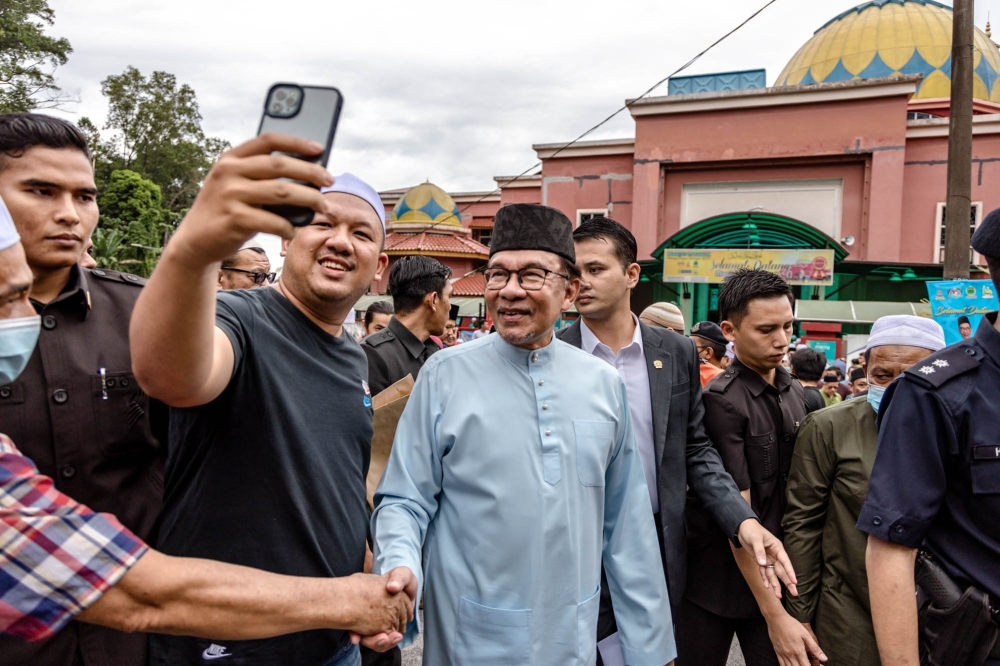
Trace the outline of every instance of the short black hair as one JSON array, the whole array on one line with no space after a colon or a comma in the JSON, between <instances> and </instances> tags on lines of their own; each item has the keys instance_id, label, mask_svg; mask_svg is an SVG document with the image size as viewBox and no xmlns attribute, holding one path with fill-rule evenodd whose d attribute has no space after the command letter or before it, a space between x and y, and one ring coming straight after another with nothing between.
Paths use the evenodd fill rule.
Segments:
<instances>
[{"instance_id":1,"label":"short black hair","mask_svg":"<svg viewBox=\"0 0 1000 666\"><path fill-rule=\"evenodd\" d=\"M435 259L422 255L408 255L400 258L390 269L387 292L392 296L395 312L399 314L406 314L415 310L420 306L425 296L430 293L436 293L441 296L452 273L451 269Z\"/></svg>"},{"instance_id":2,"label":"short black hair","mask_svg":"<svg viewBox=\"0 0 1000 666\"><path fill-rule=\"evenodd\" d=\"M233 268L236 263L240 253L245 250L250 250L260 255L263 255L266 259L266 253L263 248L255 247L249 247L245 248L242 248L222 262L221 267L222 269Z\"/></svg>"},{"instance_id":3,"label":"short black hair","mask_svg":"<svg viewBox=\"0 0 1000 666\"><path fill-rule=\"evenodd\" d=\"M637 243L633 234L626 228L618 222L603 216L597 216L583 222L573 233L574 242L586 240L602 240L610 243L624 270L637 261Z\"/></svg>"},{"instance_id":4,"label":"short black hair","mask_svg":"<svg viewBox=\"0 0 1000 666\"><path fill-rule=\"evenodd\" d=\"M703 344L704 347L712 350L715 360L721 360L725 355L727 350L727 346L700 336L699 339Z\"/></svg>"},{"instance_id":5,"label":"short black hair","mask_svg":"<svg viewBox=\"0 0 1000 666\"><path fill-rule=\"evenodd\" d=\"M39 145L57 149L71 148L79 150L90 160L90 155L86 136L74 125L64 120L43 114L27 113L12 113L8 114L0 114L0 168L4 167L5 158L18 158L31 148Z\"/></svg>"},{"instance_id":6,"label":"short black hair","mask_svg":"<svg viewBox=\"0 0 1000 666\"><path fill-rule=\"evenodd\" d=\"M750 302L757 299L768 299L782 296L786 297L794 308L794 297L791 289L785 280L778 275L760 269L740 269L726 278L718 292L718 307L721 320L727 320L737 327L748 312Z\"/></svg>"},{"instance_id":7,"label":"short black hair","mask_svg":"<svg viewBox=\"0 0 1000 666\"><path fill-rule=\"evenodd\" d=\"M366 329L369 325L370 326L376 314L394 315L394 308L392 303L388 301L377 301L368 306L364 316L364 325Z\"/></svg>"},{"instance_id":8,"label":"short black hair","mask_svg":"<svg viewBox=\"0 0 1000 666\"><path fill-rule=\"evenodd\" d=\"M817 381L823 377L827 364L827 359L825 354L809 348L796 351L791 360L792 373L798 378L805 381Z\"/></svg>"}]
</instances>

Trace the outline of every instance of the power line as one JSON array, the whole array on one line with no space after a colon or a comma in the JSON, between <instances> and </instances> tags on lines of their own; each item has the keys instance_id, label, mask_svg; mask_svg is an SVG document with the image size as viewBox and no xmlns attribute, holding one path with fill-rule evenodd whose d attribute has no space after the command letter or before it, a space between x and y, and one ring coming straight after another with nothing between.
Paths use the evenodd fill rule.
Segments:
<instances>
[{"instance_id":1,"label":"power line","mask_svg":"<svg viewBox=\"0 0 1000 666\"><path fill-rule=\"evenodd\" d=\"M769 0L746 19L692 58L680 67L660 80L640 95L626 103L604 119L558 149L546 159L552 159L601 127L606 124L618 115L649 95L668 80L687 69L710 51L741 29L778 0ZM479 199L468 204L458 211L458 218L461 223L461 215L470 208L501 191L503 187L508 186L524 177L534 170L542 166L543 161L539 161L511 179L502 183ZM456 216L452 215L445 219L428 226L427 231L446 222Z\"/></svg>"}]
</instances>

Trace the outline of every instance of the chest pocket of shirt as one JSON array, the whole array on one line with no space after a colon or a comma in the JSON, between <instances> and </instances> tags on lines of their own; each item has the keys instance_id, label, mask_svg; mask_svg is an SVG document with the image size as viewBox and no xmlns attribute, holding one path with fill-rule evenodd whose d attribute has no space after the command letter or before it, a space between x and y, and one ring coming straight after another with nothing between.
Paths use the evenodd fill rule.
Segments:
<instances>
[{"instance_id":1,"label":"chest pocket of shirt","mask_svg":"<svg viewBox=\"0 0 1000 666\"><path fill-rule=\"evenodd\" d=\"M615 428L613 423L608 422L573 420L576 443L576 462L579 479L584 486L597 487L605 487L605 475L614 440Z\"/></svg>"},{"instance_id":2,"label":"chest pocket of shirt","mask_svg":"<svg viewBox=\"0 0 1000 666\"><path fill-rule=\"evenodd\" d=\"M456 663L480 666L529 666L531 662L531 610L506 610L490 608L460 596L455 635L455 651Z\"/></svg>"},{"instance_id":3,"label":"chest pocket of shirt","mask_svg":"<svg viewBox=\"0 0 1000 666\"><path fill-rule=\"evenodd\" d=\"M773 479L777 471L776 436L774 432L765 434L750 436L745 447L745 453L749 476L752 483L764 483Z\"/></svg>"},{"instance_id":4,"label":"chest pocket of shirt","mask_svg":"<svg viewBox=\"0 0 1000 666\"><path fill-rule=\"evenodd\" d=\"M130 372L108 373L103 379L100 375L92 376L92 392L99 445L103 453L110 457L114 457L147 452L152 443L149 416L149 399Z\"/></svg>"}]
</instances>

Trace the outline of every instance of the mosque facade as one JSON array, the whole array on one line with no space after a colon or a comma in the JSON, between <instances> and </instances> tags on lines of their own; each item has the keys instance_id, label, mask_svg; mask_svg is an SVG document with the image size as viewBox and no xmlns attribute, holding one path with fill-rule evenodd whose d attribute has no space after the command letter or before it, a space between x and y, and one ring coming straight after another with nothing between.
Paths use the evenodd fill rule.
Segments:
<instances>
[{"instance_id":1,"label":"mosque facade","mask_svg":"<svg viewBox=\"0 0 1000 666\"><path fill-rule=\"evenodd\" d=\"M557 142L533 145L542 165L540 172L524 178L496 177L499 194L465 193L450 230L468 232L471 242L488 241L493 212L511 202L535 202L557 207L578 223L594 215L607 215L629 228L637 239L643 275L632 305L640 309L657 300L679 303L688 322L716 318L718 283L678 279L676 263L664 262L690 251L728 252L732 257L747 251L816 252L819 280L803 279L796 287L799 320L833 323L847 333L884 314L922 312L927 306L926 281L942 277L951 73L951 8L931 0L871 0L833 18L810 37L768 88L762 69L672 79L667 95L631 102L636 135L622 139L580 142L567 149ZM984 214L1000 204L1000 52L987 31L976 30L972 178L973 213L969 226L979 225ZM386 201L399 207L392 193L382 193ZM971 265L985 263L970 250ZM401 233L408 210L398 214Z\"/></svg>"}]
</instances>

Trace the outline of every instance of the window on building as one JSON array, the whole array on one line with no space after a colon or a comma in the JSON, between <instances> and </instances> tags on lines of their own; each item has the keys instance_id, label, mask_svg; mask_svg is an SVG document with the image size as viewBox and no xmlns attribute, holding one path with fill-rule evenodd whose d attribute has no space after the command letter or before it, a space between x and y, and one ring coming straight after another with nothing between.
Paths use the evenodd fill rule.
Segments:
<instances>
[{"instance_id":1,"label":"window on building","mask_svg":"<svg viewBox=\"0 0 1000 666\"><path fill-rule=\"evenodd\" d=\"M942 202L937 204L937 212L935 233L936 245L935 261L943 264L945 255L946 230L945 226L946 214L946 204ZM970 221L970 237L975 231L982 220L983 202L972 202ZM980 255L974 252L970 247L970 263L976 265L981 265L986 262Z\"/></svg>"},{"instance_id":2,"label":"window on building","mask_svg":"<svg viewBox=\"0 0 1000 666\"><path fill-rule=\"evenodd\" d=\"M907 113L907 120L919 120L934 119L942 117L932 113L915 111L911 111Z\"/></svg>"},{"instance_id":3,"label":"window on building","mask_svg":"<svg viewBox=\"0 0 1000 666\"><path fill-rule=\"evenodd\" d=\"M607 217L608 213L608 209L577 209L577 217L576 226L579 227L584 222L597 217Z\"/></svg>"},{"instance_id":4,"label":"window on building","mask_svg":"<svg viewBox=\"0 0 1000 666\"><path fill-rule=\"evenodd\" d=\"M473 238L480 243L488 247L490 246L492 234L493 229L478 229L473 231Z\"/></svg>"}]
</instances>

